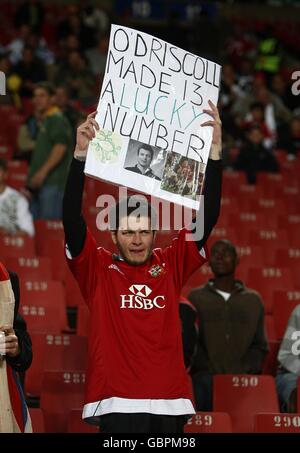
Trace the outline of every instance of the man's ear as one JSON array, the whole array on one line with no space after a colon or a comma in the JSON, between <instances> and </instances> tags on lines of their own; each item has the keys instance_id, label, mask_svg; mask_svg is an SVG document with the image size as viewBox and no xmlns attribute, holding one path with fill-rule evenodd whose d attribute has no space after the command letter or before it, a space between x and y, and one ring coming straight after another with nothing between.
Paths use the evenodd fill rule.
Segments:
<instances>
[{"instance_id":1,"label":"man's ear","mask_svg":"<svg viewBox=\"0 0 300 453\"><path fill-rule=\"evenodd\" d=\"M117 231L113 230L115 231L111 231L111 236L112 240L115 245L117 244Z\"/></svg>"}]
</instances>

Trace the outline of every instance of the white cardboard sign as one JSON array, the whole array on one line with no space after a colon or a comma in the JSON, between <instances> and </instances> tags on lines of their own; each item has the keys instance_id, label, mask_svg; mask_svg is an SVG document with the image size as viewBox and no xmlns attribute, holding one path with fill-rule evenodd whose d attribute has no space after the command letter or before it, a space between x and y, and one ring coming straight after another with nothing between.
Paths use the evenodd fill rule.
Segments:
<instances>
[{"instance_id":1,"label":"white cardboard sign","mask_svg":"<svg viewBox=\"0 0 300 453\"><path fill-rule=\"evenodd\" d=\"M212 127L200 125L212 117L202 112L204 108L209 108L208 99L217 104L219 90L221 67L217 64L186 51L155 37L127 27L112 25L105 72L96 117L101 129L90 143L85 169L87 175L142 192L194 209L199 209L199 196L202 190L206 165L212 140Z\"/></svg>"}]
</instances>

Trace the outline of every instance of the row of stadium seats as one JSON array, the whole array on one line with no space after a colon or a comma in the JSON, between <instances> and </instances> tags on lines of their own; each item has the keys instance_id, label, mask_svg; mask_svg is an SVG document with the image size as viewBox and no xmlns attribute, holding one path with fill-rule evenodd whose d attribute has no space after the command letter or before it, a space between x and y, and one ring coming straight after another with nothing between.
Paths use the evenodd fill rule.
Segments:
<instances>
[{"instance_id":1,"label":"row of stadium seats","mask_svg":"<svg viewBox=\"0 0 300 453\"><path fill-rule=\"evenodd\" d=\"M254 417L254 433L300 433L300 414L267 413L263 414L256 414ZM222 412L198 412L186 424L184 429L185 433L232 433L232 422L229 414ZM68 413L67 433L97 433L99 429L82 421L82 411L79 409L73 409ZM30 414L34 432L37 433L45 433L45 424L43 411L39 408L30 408Z\"/></svg>"},{"instance_id":2,"label":"row of stadium seats","mask_svg":"<svg viewBox=\"0 0 300 453\"><path fill-rule=\"evenodd\" d=\"M295 432L300 432L300 414L280 414L274 378L266 375L215 375L213 386L213 412L205 413L198 413L190 420L185 429L186 432ZM84 391L85 373L78 371L46 371L44 375L40 400L40 409L42 410L45 432L66 432L72 429L76 426L76 430L83 432L88 429L79 419L84 398ZM298 397L298 408L300 401L300 397ZM74 414L70 415L73 410Z\"/></svg>"}]
</instances>

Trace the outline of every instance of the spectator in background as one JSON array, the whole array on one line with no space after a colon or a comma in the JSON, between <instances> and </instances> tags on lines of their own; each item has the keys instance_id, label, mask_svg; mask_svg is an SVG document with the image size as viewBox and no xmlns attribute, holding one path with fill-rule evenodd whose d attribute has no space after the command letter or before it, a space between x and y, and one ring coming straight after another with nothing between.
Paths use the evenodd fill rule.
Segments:
<instances>
[{"instance_id":1,"label":"spectator in background","mask_svg":"<svg viewBox=\"0 0 300 453\"><path fill-rule=\"evenodd\" d=\"M34 52L34 56L41 60L45 65L50 65L54 63L55 58L54 53L50 50L44 37L39 35L38 33L31 31L26 41L27 46L32 48Z\"/></svg>"},{"instance_id":2,"label":"spectator in background","mask_svg":"<svg viewBox=\"0 0 300 453\"><path fill-rule=\"evenodd\" d=\"M233 68L230 64L225 64L222 69L222 81L220 93L220 104L222 111L222 123L227 133L235 138L238 134L237 127L234 116L232 113L232 107L237 101L245 96L242 90L239 86L237 82L236 75Z\"/></svg>"},{"instance_id":3,"label":"spectator in background","mask_svg":"<svg viewBox=\"0 0 300 453\"><path fill-rule=\"evenodd\" d=\"M65 38L71 34L76 35L83 51L94 46L95 45L94 36L93 32L84 24L80 14L76 5L70 5L67 7L68 11L67 18L60 22L57 29L57 35L59 40Z\"/></svg>"},{"instance_id":4,"label":"spectator in background","mask_svg":"<svg viewBox=\"0 0 300 453\"><path fill-rule=\"evenodd\" d=\"M8 174L7 163L4 159L0 158L0 233L5 234L26 234L30 236L34 236L34 226L32 216L29 210L28 202L24 196L14 189L6 185Z\"/></svg>"},{"instance_id":5,"label":"spectator in background","mask_svg":"<svg viewBox=\"0 0 300 453\"><path fill-rule=\"evenodd\" d=\"M101 5L93 5L93 2L89 1L82 11L83 19L83 24L90 30L95 33L99 32L103 34L107 33L109 28L110 23L109 18L107 14Z\"/></svg>"},{"instance_id":6,"label":"spectator in background","mask_svg":"<svg viewBox=\"0 0 300 453\"><path fill-rule=\"evenodd\" d=\"M251 104L249 113L246 117L246 119L243 126L246 130L250 128L255 125L260 126L264 138L263 140L263 144L265 148L269 149L273 148L274 142L274 137L272 133L269 129L265 121L265 112L264 105L259 102L255 102Z\"/></svg>"},{"instance_id":7,"label":"spectator in background","mask_svg":"<svg viewBox=\"0 0 300 453\"><path fill-rule=\"evenodd\" d=\"M290 160L295 159L298 154L300 150L300 116L293 118L290 123L288 127L281 128L279 132L278 143L278 147L284 149L287 153Z\"/></svg>"},{"instance_id":8,"label":"spectator in background","mask_svg":"<svg viewBox=\"0 0 300 453\"><path fill-rule=\"evenodd\" d=\"M283 77L279 74L275 74L272 79L271 84L271 88L272 92L280 98L285 107L291 111L292 113L295 109L299 108L299 98L298 100L296 95L295 97L292 92L290 87L285 81Z\"/></svg>"},{"instance_id":9,"label":"spectator in background","mask_svg":"<svg viewBox=\"0 0 300 453\"><path fill-rule=\"evenodd\" d=\"M70 100L69 91L68 87L65 85L61 85L56 87L55 94L55 103L60 110L63 114L68 120L73 130L74 143L76 136L76 130L80 123L84 118L83 114L82 114L76 109L72 105Z\"/></svg>"},{"instance_id":10,"label":"spectator in background","mask_svg":"<svg viewBox=\"0 0 300 453\"><path fill-rule=\"evenodd\" d=\"M26 329L26 325L23 319L17 315L19 304L19 284L17 275L13 273L8 273L2 263L0 263L0 331L5 334L1 336L0 341L0 399L1 403L0 418L0 433L32 432L30 419L23 393L20 388L18 376L15 372L20 372L24 371L30 366L32 359L31 341Z\"/></svg>"},{"instance_id":11,"label":"spectator in background","mask_svg":"<svg viewBox=\"0 0 300 453\"><path fill-rule=\"evenodd\" d=\"M85 60L78 51L72 51L67 57L67 61L62 62L59 67L55 79L55 84L57 85L63 81L69 88L71 98L78 100L85 104L90 104L94 97L93 92L95 84L95 79L89 68L88 68Z\"/></svg>"},{"instance_id":12,"label":"spectator in background","mask_svg":"<svg viewBox=\"0 0 300 453\"><path fill-rule=\"evenodd\" d=\"M273 75L279 72L282 56L282 50L280 42L274 34L273 26L270 24L266 24L264 28L259 32L261 38L258 47L258 52L256 60L255 69L264 73L268 82L268 86L269 86Z\"/></svg>"},{"instance_id":13,"label":"spectator in background","mask_svg":"<svg viewBox=\"0 0 300 453\"><path fill-rule=\"evenodd\" d=\"M237 76L237 81L240 88L245 92L250 93L254 78L254 71L253 64L250 58L244 57L240 62L239 70Z\"/></svg>"},{"instance_id":14,"label":"spectator in background","mask_svg":"<svg viewBox=\"0 0 300 453\"><path fill-rule=\"evenodd\" d=\"M103 76L105 71L106 61L109 43L109 36L102 36L98 33L97 39L97 43L96 47L87 50L85 53L87 59L91 70L94 75L98 77L102 75Z\"/></svg>"},{"instance_id":15,"label":"spectator in background","mask_svg":"<svg viewBox=\"0 0 300 453\"><path fill-rule=\"evenodd\" d=\"M39 130L40 124L42 120L42 115L39 109L35 104L35 100L33 97L32 101L34 109L32 114L28 116L23 124L19 128L17 134L17 150L14 157L21 160L25 160L29 163L31 159L32 153L35 149L36 141Z\"/></svg>"},{"instance_id":16,"label":"spectator in background","mask_svg":"<svg viewBox=\"0 0 300 453\"><path fill-rule=\"evenodd\" d=\"M43 6L40 1L34 0L30 0L24 1L19 6L16 12L14 21L17 28L23 25L28 25L33 31L39 32L43 24L44 18L44 10Z\"/></svg>"},{"instance_id":17,"label":"spectator in background","mask_svg":"<svg viewBox=\"0 0 300 453\"><path fill-rule=\"evenodd\" d=\"M22 82L19 92L20 96L30 97L32 96L34 87L36 83L46 80L47 77L44 63L38 58L34 56L34 52L32 48L25 46L22 53L22 58L14 68L14 72L19 76Z\"/></svg>"},{"instance_id":18,"label":"spectator in background","mask_svg":"<svg viewBox=\"0 0 300 453\"><path fill-rule=\"evenodd\" d=\"M289 319L286 331L278 353L278 358L279 366L276 378L276 383L280 404L281 412L297 412L297 382L300 377L300 346L299 342L300 322L300 305L297 305L293 311Z\"/></svg>"},{"instance_id":19,"label":"spectator in background","mask_svg":"<svg viewBox=\"0 0 300 453\"><path fill-rule=\"evenodd\" d=\"M252 91L244 97L236 100L232 107L231 111L240 124L249 112L250 107L253 102L259 102L263 104L264 108L264 116L266 124L272 135L276 135L277 128L288 123L290 120L292 115L289 109L286 108L279 97L271 92L266 88L264 78L261 74L257 74L254 79Z\"/></svg>"},{"instance_id":20,"label":"spectator in background","mask_svg":"<svg viewBox=\"0 0 300 453\"><path fill-rule=\"evenodd\" d=\"M35 219L60 219L62 214L62 201L64 188L66 180L68 167L72 156L73 139L72 138L72 129L68 121L54 104L54 99L55 89L47 82L37 85L34 91L34 100L36 108L42 119L30 165L28 179L28 187L32 194L31 207L32 212Z\"/></svg>"},{"instance_id":21,"label":"spectator in background","mask_svg":"<svg viewBox=\"0 0 300 453\"><path fill-rule=\"evenodd\" d=\"M215 277L202 287L194 289L188 297L197 310L199 318L199 333L195 363L193 370L193 383L197 410L212 411L212 378L214 374L261 374L263 360L268 348L264 330L264 308L260 296L256 291L246 288L242 282L235 279L235 273L238 262L237 252L233 244L227 240L219 240L211 247L210 266Z\"/></svg>"},{"instance_id":22,"label":"spectator in background","mask_svg":"<svg viewBox=\"0 0 300 453\"><path fill-rule=\"evenodd\" d=\"M16 34L16 37L7 45L6 49L9 53L9 57L10 61L13 65L17 64L22 58L22 56L23 50L26 44L27 39L30 34L30 28L28 25L24 24L25 25L21 25Z\"/></svg>"},{"instance_id":23,"label":"spectator in background","mask_svg":"<svg viewBox=\"0 0 300 453\"><path fill-rule=\"evenodd\" d=\"M0 95L0 104L8 104L12 103L14 97L14 93L11 89L10 82L11 78L15 78L15 74L14 74L12 69L12 65L9 58L8 53L2 53L4 54L0 54L0 71L5 74L6 78L6 94L7 95L3 96ZM19 81L19 83L18 90L21 82L18 77L17 78Z\"/></svg>"},{"instance_id":24,"label":"spectator in background","mask_svg":"<svg viewBox=\"0 0 300 453\"><path fill-rule=\"evenodd\" d=\"M263 145L264 137L260 125L252 125L247 133L247 141L240 151L234 163L234 169L244 171L246 174L248 184L255 184L258 171L259 172L279 172L279 165L275 157L272 152L265 148L264 143Z\"/></svg>"}]
</instances>

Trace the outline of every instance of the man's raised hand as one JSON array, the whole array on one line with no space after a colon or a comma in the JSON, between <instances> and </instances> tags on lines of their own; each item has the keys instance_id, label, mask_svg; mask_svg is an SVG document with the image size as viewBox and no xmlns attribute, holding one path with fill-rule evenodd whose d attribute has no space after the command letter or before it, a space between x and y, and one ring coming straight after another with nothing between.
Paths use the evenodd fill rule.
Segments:
<instances>
[{"instance_id":1,"label":"man's raised hand","mask_svg":"<svg viewBox=\"0 0 300 453\"><path fill-rule=\"evenodd\" d=\"M98 124L95 118L97 112L95 111L88 115L86 121L80 125L77 129L76 142L76 146L74 156L82 157L86 157L88 147L89 143L95 136L96 132L100 129Z\"/></svg>"}]
</instances>

